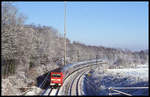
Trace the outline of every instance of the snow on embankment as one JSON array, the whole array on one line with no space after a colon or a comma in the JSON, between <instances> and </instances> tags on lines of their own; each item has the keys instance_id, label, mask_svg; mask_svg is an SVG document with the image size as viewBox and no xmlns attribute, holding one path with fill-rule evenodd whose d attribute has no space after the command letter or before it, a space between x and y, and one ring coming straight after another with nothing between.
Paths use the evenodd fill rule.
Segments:
<instances>
[{"instance_id":1,"label":"snow on embankment","mask_svg":"<svg viewBox=\"0 0 150 97\"><path fill-rule=\"evenodd\" d=\"M131 68L117 69L108 69L104 70L103 68L95 69L94 72L91 73L91 76L86 76L86 79L89 79L84 81L84 86L85 90L84 91L86 95L108 95L109 93L109 92L108 88L111 87L148 87L149 85L148 80L149 82L148 75L148 65L139 65L135 68ZM127 93L128 93L132 95L148 95L148 89L139 89L137 90L120 90Z\"/></svg>"},{"instance_id":2,"label":"snow on embankment","mask_svg":"<svg viewBox=\"0 0 150 97\"><path fill-rule=\"evenodd\" d=\"M48 64L46 65L40 65L35 67L31 69L30 70L27 74L28 74L28 77L27 77L25 72L21 70L23 68L19 67L17 68L20 68L15 75L9 76L9 77L4 79L3 77L2 80L2 95L7 96L20 95L25 94L23 93L29 90L29 89L32 90L28 92L24 95L39 95L39 92L42 90L37 87L38 85L38 83L37 78L42 75L43 75L49 71L54 69L58 67L59 66L53 65ZM41 86L42 81L41 83L39 83ZM27 87L29 88L26 88Z\"/></svg>"},{"instance_id":3,"label":"snow on embankment","mask_svg":"<svg viewBox=\"0 0 150 97\"><path fill-rule=\"evenodd\" d=\"M124 77L131 77L140 81L140 80L143 81L148 81L148 65L146 64L144 65L139 65L135 68L131 68L119 69L107 69L107 72L113 75L119 76L117 75Z\"/></svg>"}]
</instances>

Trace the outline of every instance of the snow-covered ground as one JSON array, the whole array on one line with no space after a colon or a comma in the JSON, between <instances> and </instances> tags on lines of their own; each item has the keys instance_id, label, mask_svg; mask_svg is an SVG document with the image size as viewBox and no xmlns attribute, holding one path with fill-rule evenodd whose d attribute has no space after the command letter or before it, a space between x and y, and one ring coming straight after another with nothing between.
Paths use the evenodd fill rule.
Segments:
<instances>
[{"instance_id":1,"label":"snow-covered ground","mask_svg":"<svg viewBox=\"0 0 150 97\"><path fill-rule=\"evenodd\" d=\"M149 86L148 69L148 64L144 64L146 65L139 65L135 68L131 68L117 69L109 69L103 70L102 68L98 68L91 72L90 71L91 76L86 75L85 77L84 84L84 91L86 95L108 95L109 93L109 92L108 88L111 87L147 87ZM148 89L141 89L135 90L136 89L132 90L119 90L128 93L132 95L148 95Z\"/></svg>"},{"instance_id":2,"label":"snow-covered ground","mask_svg":"<svg viewBox=\"0 0 150 97\"><path fill-rule=\"evenodd\" d=\"M107 72L114 75L118 76L119 74L119 76L128 77L134 77L136 79L143 81L148 81L148 64L144 64L146 65L137 65L137 67L136 68L132 68L118 69L107 69Z\"/></svg>"}]
</instances>

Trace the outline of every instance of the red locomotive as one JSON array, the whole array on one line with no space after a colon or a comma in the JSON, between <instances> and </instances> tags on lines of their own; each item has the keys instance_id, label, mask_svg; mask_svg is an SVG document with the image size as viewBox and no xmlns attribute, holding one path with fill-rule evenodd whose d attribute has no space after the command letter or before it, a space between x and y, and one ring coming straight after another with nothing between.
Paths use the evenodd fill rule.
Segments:
<instances>
[{"instance_id":1,"label":"red locomotive","mask_svg":"<svg viewBox=\"0 0 150 97\"><path fill-rule=\"evenodd\" d=\"M56 71L51 72L50 77L50 87L55 87L53 88L61 87L63 83L63 73L60 71L54 70Z\"/></svg>"},{"instance_id":2,"label":"red locomotive","mask_svg":"<svg viewBox=\"0 0 150 97\"><path fill-rule=\"evenodd\" d=\"M62 67L52 70L50 74L50 87L54 88L61 87L63 84L64 77L68 75L70 72L67 70L71 70L69 68L71 67L68 67L72 65L67 66L69 65L65 66L68 68L62 68Z\"/></svg>"}]
</instances>

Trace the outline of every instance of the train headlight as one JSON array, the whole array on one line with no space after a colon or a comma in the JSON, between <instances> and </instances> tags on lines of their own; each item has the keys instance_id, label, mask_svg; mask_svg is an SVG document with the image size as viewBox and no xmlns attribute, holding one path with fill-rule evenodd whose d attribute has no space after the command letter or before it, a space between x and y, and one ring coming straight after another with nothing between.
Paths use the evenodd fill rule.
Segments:
<instances>
[{"instance_id":1,"label":"train headlight","mask_svg":"<svg viewBox=\"0 0 150 97\"><path fill-rule=\"evenodd\" d=\"M61 81L61 79L57 79L57 81Z\"/></svg>"},{"instance_id":2,"label":"train headlight","mask_svg":"<svg viewBox=\"0 0 150 97\"><path fill-rule=\"evenodd\" d=\"M61 79L51 79L51 81L61 81Z\"/></svg>"},{"instance_id":3,"label":"train headlight","mask_svg":"<svg viewBox=\"0 0 150 97\"><path fill-rule=\"evenodd\" d=\"M57 79L51 79L51 81L55 81Z\"/></svg>"}]
</instances>

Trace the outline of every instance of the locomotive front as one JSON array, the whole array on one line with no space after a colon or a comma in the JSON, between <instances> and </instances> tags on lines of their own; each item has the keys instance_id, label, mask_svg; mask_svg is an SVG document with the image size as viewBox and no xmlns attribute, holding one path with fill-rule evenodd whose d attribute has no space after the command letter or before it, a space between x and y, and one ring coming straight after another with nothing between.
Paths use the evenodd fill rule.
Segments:
<instances>
[{"instance_id":1,"label":"locomotive front","mask_svg":"<svg viewBox=\"0 0 150 97\"><path fill-rule=\"evenodd\" d=\"M51 72L50 83L50 87L54 88L53 87L55 88L60 87L61 87L63 83L63 73L61 72Z\"/></svg>"}]
</instances>

